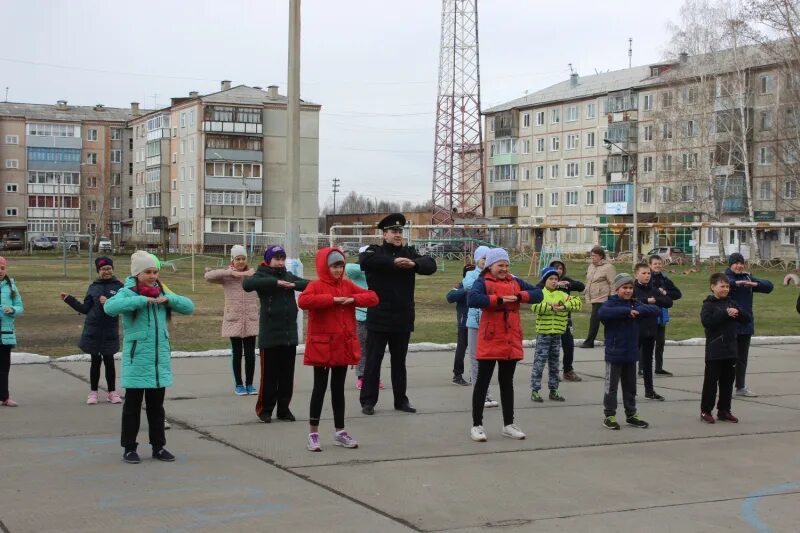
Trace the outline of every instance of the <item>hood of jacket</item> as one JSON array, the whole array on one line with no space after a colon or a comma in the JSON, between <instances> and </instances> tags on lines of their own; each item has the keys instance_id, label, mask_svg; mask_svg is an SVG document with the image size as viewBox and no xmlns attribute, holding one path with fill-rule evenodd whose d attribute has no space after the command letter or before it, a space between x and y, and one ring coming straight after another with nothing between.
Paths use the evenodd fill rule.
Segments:
<instances>
[{"instance_id":1,"label":"hood of jacket","mask_svg":"<svg viewBox=\"0 0 800 533\"><path fill-rule=\"evenodd\" d=\"M345 272L348 278L354 283L358 286L362 288L367 288L366 276L364 272L358 263L347 263L345 267Z\"/></svg>"},{"instance_id":2,"label":"hood of jacket","mask_svg":"<svg viewBox=\"0 0 800 533\"><path fill-rule=\"evenodd\" d=\"M317 276L319 280L331 285L337 285L341 283L342 278L334 279L330 272L330 269L327 261L330 254L335 253L342 253L337 249L327 247L319 250L316 255L315 259Z\"/></svg>"},{"instance_id":3,"label":"hood of jacket","mask_svg":"<svg viewBox=\"0 0 800 533\"><path fill-rule=\"evenodd\" d=\"M567 277L567 270L565 262L560 259L553 259L549 264L549 266L555 268L555 264L560 264L562 267L562 274L559 279L563 279L566 275Z\"/></svg>"}]
</instances>

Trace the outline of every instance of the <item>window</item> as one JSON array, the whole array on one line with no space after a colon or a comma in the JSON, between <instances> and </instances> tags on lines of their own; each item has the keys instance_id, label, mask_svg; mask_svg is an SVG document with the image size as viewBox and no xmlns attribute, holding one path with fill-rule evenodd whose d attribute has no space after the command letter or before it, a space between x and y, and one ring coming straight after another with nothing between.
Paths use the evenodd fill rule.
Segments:
<instances>
[{"instance_id":1,"label":"window","mask_svg":"<svg viewBox=\"0 0 800 533\"><path fill-rule=\"evenodd\" d=\"M182 193L179 197L179 205L180 209L185 209L185 195L183 194Z\"/></svg>"},{"instance_id":2,"label":"window","mask_svg":"<svg viewBox=\"0 0 800 533\"><path fill-rule=\"evenodd\" d=\"M763 75L759 77L759 86L760 94L771 94L773 91L773 81L771 75Z\"/></svg>"},{"instance_id":3,"label":"window","mask_svg":"<svg viewBox=\"0 0 800 533\"><path fill-rule=\"evenodd\" d=\"M172 162L173 164L177 163L177 153L173 153L172 156Z\"/></svg>"},{"instance_id":4,"label":"window","mask_svg":"<svg viewBox=\"0 0 800 533\"><path fill-rule=\"evenodd\" d=\"M567 108L566 121L568 122L572 122L577 121L578 117L578 107L576 106L571 106Z\"/></svg>"},{"instance_id":5,"label":"window","mask_svg":"<svg viewBox=\"0 0 800 533\"><path fill-rule=\"evenodd\" d=\"M551 124L555 124L560 122L560 109L552 109L551 112Z\"/></svg>"},{"instance_id":6,"label":"window","mask_svg":"<svg viewBox=\"0 0 800 533\"><path fill-rule=\"evenodd\" d=\"M97 188L97 177L95 176L91 176L87 178L87 187L90 188Z\"/></svg>"},{"instance_id":7,"label":"window","mask_svg":"<svg viewBox=\"0 0 800 533\"><path fill-rule=\"evenodd\" d=\"M642 161L642 166L643 172L652 172L653 170L653 157L651 156L643 156Z\"/></svg>"},{"instance_id":8,"label":"window","mask_svg":"<svg viewBox=\"0 0 800 533\"><path fill-rule=\"evenodd\" d=\"M182 128L186 127L186 114L187 113L183 112L181 113L180 114L180 127Z\"/></svg>"},{"instance_id":9,"label":"window","mask_svg":"<svg viewBox=\"0 0 800 533\"><path fill-rule=\"evenodd\" d=\"M557 164L551 164L550 179L554 179L559 177L559 164L555 163Z\"/></svg>"},{"instance_id":10,"label":"window","mask_svg":"<svg viewBox=\"0 0 800 533\"><path fill-rule=\"evenodd\" d=\"M567 191L565 197L565 205L570 206L578 206L578 191Z\"/></svg>"},{"instance_id":11,"label":"window","mask_svg":"<svg viewBox=\"0 0 800 533\"><path fill-rule=\"evenodd\" d=\"M643 136L643 140L646 141L652 141L653 139L653 126L651 125L646 125L645 127L644 125Z\"/></svg>"},{"instance_id":12,"label":"window","mask_svg":"<svg viewBox=\"0 0 800 533\"><path fill-rule=\"evenodd\" d=\"M29 147L27 150L29 161L61 162L70 163L80 163L81 151L78 149L41 148L35 148Z\"/></svg>"},{"instance_id":13,"label":"window","mask_svg":"<svg viewBox=\"0 0 800 533\"><path fill-rule=\"evenodd\" d=\"M673 93L670 89L661 93L661 108L667 108L672 107L673 103Z\"/></svg>"},{"instance_id":14,"label":"window","mask_svg":"<svg viewBox=\"0 0 800 533\"><path fill-rule=\"evenodd\" d=\"M180 145L180 152L179 150L180 155L184 155L186 152L186 147L187 145L186 140L181 140Z\"/></svg>"},{"instance_id":15,"label":"window","mask_svg":"<svg viewBox=\"0 0 800 533\"><path fill-rule=\"evenodd\" d=\"M784 199L797 199L797 181L787 181L784 185L784 196L783 194Z\"/></svg>"},{"instance_id":16,"label":"window","mask_svg":"<svg viewBox=\"0 0 800 533\"><path fill-rule=\"evenodd\" d=\"M490 182L509 181L517 181L517 165L497 165L497 166L490 168Z\"/></svg>"},{"instance_id":17,"label":"window","mask_svg":"<svg viewBox=\"0 0 800 533\"><path fill-rule=\"evenodd\" d=\"M117 172L111 174L111 186L120 186L121 184L121 174Z\"/></svg>"},{"instance_id":18,"label":"window","mask_svg":"<svg viewBox=\"0 0 800 533\"><path fill-rule=\"evenodd\" d=\"M773 129L773 115L772 111L762 111L760 114L760 126L762 131L767 131Z\"/></svg>"},{"instance_id":19,"label":"window","mask_svg":"<svg viewBox=\"0 0 800 533\"><path fill-rule=\"evenodd\" d=\"M86 159L86 163L92 165L96 165L97 163L97 153L87 153Z\"/></svg>"},{"instance_id":20,"label":"window","mask_svg":"<svg viewBox=\"0 0 800 533\"><path fill-rule=\"evenodd\" d=\"M787 245L791 244L792 245L796 244L797 234L797 229L793 228L782 228L782 244ZM794 222L796 218L792 217L784 217L783 222Z\"/></svg>"},{"instance_id":21,"label":"window","mask_svg":"<svg viewBox=\"0 0 800 533\"><path fill-rule=\"evenodd\" d=\"M111 163L121 163L121 150L111 150L110 153L110 159Z\"/></svg>"},{"instance_id":22,"label":"window","mask_svg":"<svg viewBox=\"0 0 800 533\"><path fill-rule=\"evenodd\" d=\"M571 228L567 227L569 228L565 228L565 242L572 243L576 243L578 238L578 228ZM568 221L568 223L573 224L576 222L574 221Z\"/></svg>"},{"instance_id":23,"label":"window","mask_svg":"<svg viewBox=\"0 0 800 533\"><path fill-rule=\"evenodd\" d=\"M570 150L577 149L579 144L579 134L568 134L566 140L567 140L567 144L566 149Z\"/></svg>"},{"instance_id":24,"label":"window","mask_svg":"<svg viewBox=\"0 0 800 533\"><path fill-rule=\"evenodd\" d=\"M122 129L120 128L111 128L110 131L111 136L111 140L121 140L122 138Z\"/></svg>"},{"instance_id":25,"label":"window","mask_svg":"<svg viewBox=\"0 0 800 533\"><path fill-rule=\"evenodd\" d=\"M693 202L696 200L697 186L693 185L683 185L681 188L681 202Z\"/></svg>"},{"instance_id":26,"label":"window","mask_svg":"<svg viewBox=\"0 0 800 533\"><path fill-rule=\"evenodd\" d=\"M566 164L566 173L567 177L573 178L579 176L579 162L570 162Z\"/></svg>"},{"instance_id":27,"label":"window","mask_svg":"<svg viewBox=\"0 0 800 533\"><path fill-rule=\"evenodd\" d=\"M19 167L19 161L16 159L6 159L5 162L5 168L10 169L18 169Z\"/></svg>"},{"instance_id":28,"label":"window","mask_svg":"<svg viewBox=\"0 0 800 533\"><path fill-rule=\"evenodd\" d=\"M15 145L19 144L19 137L16 135L6 135L5 140L6 144L11 145Z\"/></svg>"},{"instance_id":29,"label":"window","mask_svg":"<svg viewBox=\"0 0 800 533\"><path fill-rule=\"evenodd\" d=\"M234 177L261 178L262 170L262 165L258 163L241 163L219 162L206 162L206 176L211 177Z\"/></svg>"},{"instance_id":30,"label":"window","mask_svg":"<svg viewBox=\"0 0 800 533\"><path fill-rule=\"evenodd\" d=\"M556 136L555 137L551 137L551 151L558 151L560 148L560 137Z\"/></svg>"},{"instance_id":31,"label":"window","mask_svg":"<svg viewBox=\"0 0 800 533\"><path fill-rule=\"evenodd\" d=\"M529 193L523 193L522 198L523 196L523 207L529 207Z\"/></svg>"},{"instance_id":32,"label":"window","mask_svg":"<svg viewBox=\"0 0 800 533\"><path fill-rule=\"evenodd\" d=\"M759 200L772 200L772 186L771 188L772 183L769 181L762 181L759 185Z\"/></svg>"},{"instance_id":33,"label":"window","mask_svg":"<svg viewBox=\"0 0 800 533\"><path fill-rule=\"evenodd\" d=\"M513 154L517 153L517 139L508 138L506 139L500 139L495 143L496 147L495 153L499 155L509 154Z\"/></svg>"},{"instance_id":34,"label":"window","mask_svg":"<svg viewBox=\"0 0 800 533\"><path fill-rule=\"evenodd\" d=\"M113 221L111 222L112 234L121 234L121 222L117 221Z\"/></svg>"},{"instance_id":35,"label":"window","mask_svg":"<svg viewBox=\"0 0 800 533\"><path fill-rule=\"evenodd\" d=\"M87 129L87 135L86 137L87 141L97 141L98 137L98 130L96 129Z\"/></svg>"},{"instance_id":36,"label":"window","mask_svg":"<svg viewBox=\"0 0 800 533\"><path fill-rule=\"evenodd\" d=\"M97 201L95 200L88 200L87 203L87 207L88 211L92 212L96 212L97 210Z\"/></svg>"},{"instance_id":37,"label":"window","mask_svg":"<svg viewBox=\"0 0 800 533\"><path fill-rule=\"evenodd\" d=\"M692 86L690 87L684 87L682 90L682 95L683 103L690 105L696 104L697 98L697 87Z\"/></svg>"},{"instance_id":38,"label":"window","mask_svg":"<svg viewBox=\"0 0 800 533\"><path fill-rule=\"evenodd\" d=\"M668 186L660 186L660 199L661 203L667 203L672 202L672 189Z\"/></svg>"},{"instance_id":39,"label":"window","mask_svg":"<svg viewBox=\"0 0 800 533\"><path fill-rule=\"evenodd\" d=\"M493 207L510 207L517 206L517 191L498 191L493 194L494 202Z\"/></svg>"},{"instance_id":40,"label":"window","mask_svg":"<svg viewBox=\"0 0 800 533\"><path fill-rule=\"evenodd\" d=\"M80 185L80 173L76 172L55 172L33 171L28 171L28 183L33 184L53 184L76 185Z\"/></svg>"},{"instance_id":41,"label":"window","mask_svg":"<svg viewBox=\"0 0 800 533\"><path fill-rule=\"evenodd\" d=\"M183 182L185 181L186 169L185 167L180 167L179 176L180 174L180 181Z\"/></svg>"},{"instance_id":42,"label":"window","mask_svg":"<svg viewBox=\"0 0 800 533\"><path fill-rule=\"evenodd\" d=\"M671 171L672 169L672 155L670 154L665 154L663 155L662 156L662 166L661 170L664 171Z\"/></svg>"},{"instance_id":43,"label":"window","mask_svg":"<svg viewBox=\"0 0 800 533\"><path fill-rule=\"evenodd\" d=\"M588 205L594 205L595 203L595 191L593 190L586 190L585 193L585 204Z\"/></svg>"},{"instance_id":44,"label":"window","mask_svg":"<svg viewBox=\"0 0 800 533\"><path fill-rule=\"evenodd\" d=\"M523 154L529 154L530 152L530 148L531 142L529 139L525 139L523 143Z\"/></svg>"},{"instance_id":45,"label":"window","mask_svg":"<svg viewBox=\"0 0 800 533\"><path fill-rule=\"evenodd\" d=\"M524 113L522 118L523 128L529 128L530 126L530 113Z\"/></svg>"},{"instance_id":46,"label":"window","mask_svg":"<svg viewBox=\"0 0 800 533\"><path fill-rule=\"evenodd\" d=\"M545 113L544 111L540 111L536 113L536 125L539 126L543 126L545 123Z\"/></svg>"},{"instance_id":47,"label":"window","mask_svg":"<svg viewBox=\"0 0 800 533\"><path fill-rule=\"evenodd\" d=\"M121 207L121 197L117 196L113 196L112 198L111 196L111 209L120 209Z\"/></svg>"},{"instance_id":48,"label":"window","mask_svg":"<svg viewBox=\"0 0 800 533\"><path fill-rule=\"evenodd\" d=\"M195 139L193 136L189 141L189 151L190 153L194 153L195 151Z\"/></svg>"},{"instance_id":49,"label":"window","mask_svg":"<svg viewBox=\"0 0 800 533\"><path fill-rule=\"evenodd\" d=\"M706 228L706 239L705 239L707 244L717 244L717 229L715 228Z\"/></svg>"},{"instance_id":50,"label":"window","mask_svg":"<svg viewBox=\"0 0 800 533\"><path fill-rule=\"evenodd\" d=\"M195 111L193 110L192 109L189 113L189 126L192 127L195 125Z\"/></svg>"},{"instance_id":51,"label":"window","mask_svg":"<svg viewBox=\"0 0 800 533\"><path fill-rule=\"evenodd\" d=\"M685 170L693 170L697 168L698 164L698 153L683 153L682 156L683 163L682 164L682 168Z\"/></svg>"},{"instance_id":52,"label":"window","mask_svg":"<svg viewBox=\"0 0 800 533\"><path fill-rule=\"evenodd\" d=\"M544 194L542 193L537 193L535 198L536 204L534 205L538 208L540 208L544 207Z\"/></svg>"},{"instance_id":53,"label":"window","mask_svg":"<svg viewBox=\"0 0 800 533\"><path fill-rule=\"evenodd\" d=\"M173 205L172 208L172 217L177 217L177 206Z\"/></svg>"},{"instance_id":54,"label":"window","mask_svg":"<svg viewBox=\"0 0 800 533\"><path fill-rule=\"evenodd\" d=\"M494 132L495 130L495 119L493 116L489 121L489 126L490 132Z\"/></svg>"},{"instance_id":55,"label":"window","mask_svg":"<svg viewBox=\"0 0 800 533\"><path fill-rule=\"evenodd\" d=\"M665 140L672 139L673 137L672 127L671 123L667 122L665 122L664 124L663 122L662 135L662 139Z\"/></svg>"},{"instance_id":56,"label":"window","mask_svg":"<svg viewBox=\"0 0 800 533\"><path fill-rule=\"evenodd\" d=\"M596 118L596 104L594 103L587 103L586 106L586 119L592 119Z\"/></svg>"},{"instance_id":57,"label":"window","mask_svg":"<svg viewBox=\"0 0 800 533\"><path fill-rule=\"evenodd\" d=\"M690 138L695 136L696 134L695 120L688 120L686 124L686 136Z\"/></svg>"},{"instance_id":58,"label":"window","mask_svg":"<svg viewBox=\"0 0 800 533\"><path fill-rule=\"evenodd\" d=\"M773 156L771 147L767 146L759 147L759 165L771 165L773 162Z\"/></svg>"},{"instance_id":59,"label":"window","mask_svg":"<svg viewBox=\"0 0 800 533\"><path fill-rule=\"evenodd\" d=\"M586 143L585 147L588 148L594 148L595 146L595 139L596 135L595 132L588 132L586 135Z\"/></svg>"},{"instance_id":60,"label":"window","mask_svg":"<svg viewBox=\"0 0 800 533\"><path fill-rule=\"evenodd\" d=\"M624 184L613 184L603 191L604 195L603 199L604 203L614 203L627 202L627 190Z\"/></svg>"},{"instance_id":61,"label":"window","mask_svg":"<svg viewBox=\"0 0 800 533\"><path fill-rule=\"evenodd\" d=\"M544 138L540 138L538 139L537 140L537 153L541 153L545 151L545 140Z\"/></svg>"},{"instance_id":62,"label":"window","mask_svg":"<svg viewBox=\"0 0 800 533\"><path fill-rule=\"evenodd\" d=\"M545 168L544 165L538 165L536 168L536 177L539 181L540 180L544 179Z\"/></svg>"},{"instance_id":63,"label":"window","mask_svg":"<svg viewBox=\"0 0 800 533\"><path fill-rule=\"evenodd\" d=\"M524 171L524 178L523 176L524 181L528 181L530 178L530 170L529 168L525 168Z\"/></svg>"},{"instance_id":64,"label":"window","mask_svg":"<svg viewBox=\"0 0 800 533\"><path fill-rule=\"evenodd\" d=\"M188 196L188 209L193 209L194 201L195 197L195 193L190 193Z\"/></svg>"},{"instance_id":65,"label":"window","mask_svg":"<svg viewBox=\"0 0 800 533\"><path fill-rule=\"evenodd\" d=\"M651 203L652 199L652 191L651 187L645 187L641 189L642 203Z\"/></svg>"},{"instance_id":66,"label":"window","mask_svg":"<svg viewBox=\"0 0 800 533\"><path fill-rule=\"evenodd\" d=\"M551 192L551 196L550 203L551 207L555 207L559 205L559 193L557 192Z\"/></svg>"},{"instance_id":67,"label":"window","mask_svg":"<svg viewBox=\"0 0 800 533\"><path fill-rule=\"evenodd\" d=\"M62 124L54 124L32 123L27 125L27 134L33 136L45 136L68 137L75 137L80 135L80 127L78 126Z\"/></svg>"},{"instance_id":68,"label":"window","mask_svg":"<svg viewBox=\"0 0 800 533\"><path fill-rule=\"evenodd\" d=\"M194 166L190 166L189 169L189 178L188 176L189 181L193 181L194 179L195 172L195 168Z\"/></svg>"},{"instance_id":69,"label":"window","mask_svg":"<svg viewBox=\"0 0 800 533\"><path fill-rule=\"evenodd\" d=\"M5 212L5 216L10 217L14 217L18 216L18 209L16 208L6 208Z\"/></svg>"},{"instance_id":70,"label":"window","mask_svg":"<svg viewBox=\"0 0 800 533\"><path fill-rule=\"evenodd\" d=\"M586 171L585 175L588 177L595 176L595 161L587 161L586 164Z\"/></svg>"},{"instance_id":71,"label":"window","mask_svg":"<svg viewBox=\"0 0 800 533\"><path fill-rule=\"evenodd\" d=\"M653 95L651 94L645 94L643 97L643 107L645 111L651 111L653 108Z\"/></svg>"},{"instance_id":72,"label":"window","mask_svg":"<svg viewBox=\"0 0 800 533\"><path fill-rule=\"evenodd\" d=\"M177 179L172 179L171 182L171 189L172 191L176 191L177 189Z\"/></svg>"},{"instance_id":73,"label":"window","mask_svg":"<svg viewBox=\"0 0 800 533\"><path fill-rule=\"evenodd\" d=\"M489 157L493 159L495 151L495 147L494 143L492 143L488 146L490 147L490 152Z\"/></svg>"},{"instance_id":74,"label":"window","mask_svg":"<svg viewBox=\"0 0 800 533\"><path fill-rule=\"evenodd\" d=\"M6 192L13 193L19 192L18 191L18 184L14 183L8 183L10 184L6 184Z\"/></svg>"}]
</instances>

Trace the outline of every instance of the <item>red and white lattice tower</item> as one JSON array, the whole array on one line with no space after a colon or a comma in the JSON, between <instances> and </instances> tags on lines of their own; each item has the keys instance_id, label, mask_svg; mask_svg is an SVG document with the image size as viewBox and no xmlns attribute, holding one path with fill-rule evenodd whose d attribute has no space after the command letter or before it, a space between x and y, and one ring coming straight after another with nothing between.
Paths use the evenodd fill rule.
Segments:
<instances>
[{"instance_id":1,"label":"red and white lattice tower","mask_svg":"<svg viewBox=\"0 0 800 533\"><path fill-rule=\"evenodd\" d=\"M440 60L439 69L433 181L433 224L452 224L455 218L483 217L483 155L480 94L479 55L477 0L442 0Z\"/></svg>"}]
</instances>

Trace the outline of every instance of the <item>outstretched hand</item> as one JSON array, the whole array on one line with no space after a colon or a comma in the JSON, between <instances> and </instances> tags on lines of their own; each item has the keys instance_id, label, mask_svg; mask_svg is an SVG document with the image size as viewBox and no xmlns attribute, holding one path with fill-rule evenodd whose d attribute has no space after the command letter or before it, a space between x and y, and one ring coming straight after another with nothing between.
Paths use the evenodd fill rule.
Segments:
<instances>
[{"instance_id":1,"label":"outstretched hand","mask_svg":"<svg viewBox=\"0 0 800 533\"><path fill-rule=\"evenodd\" d=\"M293 289L295 288L295 284L284 280L278 280L277 285L279 287L286 289Z\"/></svg>"},{"instance_id":2,"label":"outstretched hand","mask_svg":"<svg viewBox=\"0 0 800 533\"><path fill-rule=\"evenodd\" d=\"M630 313L630 317L633 318L637 318L639 315L640 314L638 310L634 309L632 309Z\"/></svg>"}]
</instances>

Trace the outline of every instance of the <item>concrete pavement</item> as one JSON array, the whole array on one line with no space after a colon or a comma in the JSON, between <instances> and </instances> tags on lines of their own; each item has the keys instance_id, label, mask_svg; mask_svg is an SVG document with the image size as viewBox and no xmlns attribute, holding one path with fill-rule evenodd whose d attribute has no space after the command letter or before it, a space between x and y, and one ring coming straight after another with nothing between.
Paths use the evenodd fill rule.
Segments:
<instances>
[{"instance_id":1,"label":"concrete pavement","mask_svg":"<svg viewBox=\"0 0 800 533\"><path fill-rule=\"evenodd\" d=\"M800 345L753 346L748 384L760 397L734 400L734 411L742 423L706 425L698 420L703 368L702 347L669 347L665 365L676 376L656 379L656 390L667 398L666 403L644 400L640 384L640 414L653 425L647 431L625 426L618 433L602 429L602 348L576 351L576 369L585 382L561 384L567 402L534 404L528 399L531 349L515 375L516 422L529 436L518 442L501 437L500 409L486 409L484 421L490 441L480 444L469 441L471 388L450 385L452 353L420 352L409 354L409 396L420 413L409 415L393 411L390 387L382 392L375 417L361 415L352 374L347 385L347 427L362 446L354 451L333 446L330 398L326 398L321 429L323 453L306 452L307 414L313 374L299 359L292 408L299 422L262 424L254 416L255 397L234 397L228 358L174 359L176 386L169 390L165 410L174 427L167 432L168 447L179 459L173 464L156 463L149 458L144 415L140 434L142 465L122 464L119 443L120 405L84 406L88 363L12 366L11 387L20 408L0 408L0 531L215 531L245 528L251 531L485 531L500 528L506 532L541 531L800 531L800 386Z\"/></svg>"}]
</instances>

